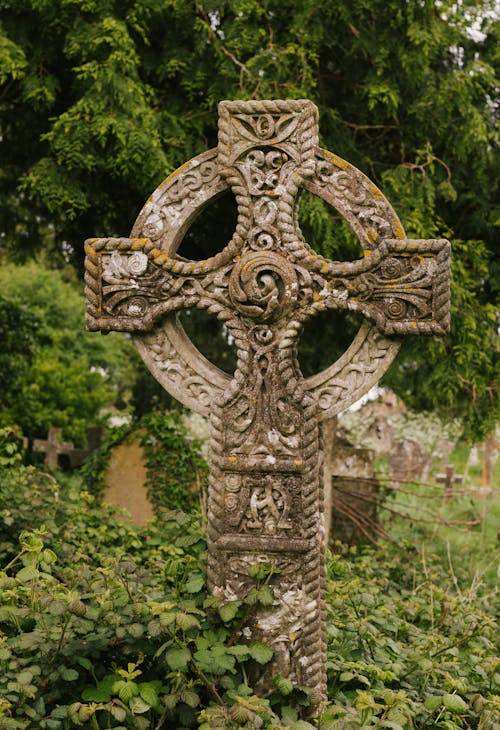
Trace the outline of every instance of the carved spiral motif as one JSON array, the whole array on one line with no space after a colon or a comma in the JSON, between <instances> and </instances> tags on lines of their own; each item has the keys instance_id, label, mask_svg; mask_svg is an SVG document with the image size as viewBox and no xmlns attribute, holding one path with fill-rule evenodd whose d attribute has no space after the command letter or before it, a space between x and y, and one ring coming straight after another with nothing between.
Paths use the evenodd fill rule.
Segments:
<instances>
[{"instance_id":1,"label":"carved spiral motif","mask_svg":"<svg viewBox=\"0 0 500 730\"><path fill-rule=\"evenodd\" d=\"M392 319L399 319L405 316L407 311L407 306L405 302L400 299L394 299L386 304L385 310L388 317Z\"/></svg>"},{"instance_id":2,"label":"carved spiral motif","mask_svg":"<svg viewBox=\"0 0 500 730\"><path fill-rule=\"evenodd\" d=\"M246 256L234 267L229 284L229 292L231 300L236 309L244 315L253 319L268 321L280 316L291 307L296 300L298 288L297 278L293 267L280 255L270 252L256 252Z\"/></svg>"},{"instance_id":3,"label":"carved spiral motif","mask_svg":"<svg viewBox=\"0 0 500 730\"><path fill-rule=\"evenodd\" d=\"M131 316L137 317L144 315L148 308L148 303L146 299L141 297L134 297L129 299L126 305L126 312Z\"/></svg>"},{"instance_id":4,"label":"carved spiral motif","mask_svg":"<svg viewBox=\"0 0 500 730\"><path fill-rule=\"evenodd\" d=\"M128 258L127 267L129 271L132 276L139 276L145 273L147 269L149 260L146 254L140 252L136 252Z\"/></svg>"},{"instance_id":5,"label":"carved spiral motif","mask_svg":"<svg viewBox=\"0 0 500 730\"><path fill-rule=\"evenodd\" d=\"M392 257L383 261L381 265L381 272L383 277L386 278L391 279L400 277L402 270L402 263L397 259Z\"/></svg>"}]
</instances>

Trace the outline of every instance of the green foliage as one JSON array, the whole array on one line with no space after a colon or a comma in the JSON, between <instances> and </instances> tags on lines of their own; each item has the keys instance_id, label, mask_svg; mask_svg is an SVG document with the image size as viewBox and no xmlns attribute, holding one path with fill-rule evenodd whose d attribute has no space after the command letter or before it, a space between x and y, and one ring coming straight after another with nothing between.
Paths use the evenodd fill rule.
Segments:
<instances>
[{"instance_id":1,"label":"green foliage","mask_svg":"<svg viewBox=\"0 0 500 730\"><path fill-rule=\"evenodd\" d=\"M104 479L112 448L120 443L139 437L144 450L146 469L146 486L149 498L157 515L161 514L162 510L180 509L189 511L204 501L207 488L208 467L200 452L200 442L189 437L178 412L159 413L153 412L126 426L106 430L101 447L89 457L81 470L87 487L92 494L100 497L104 488Z\"/></svg>"},{"instance_id":2,"label":"green foliage","mask_svg":"<svg viewBox=\"0 0 500 730\"><path fill-rule=\"evenodd\" d=\"M498 730L500 670L497 622L499 594L494 582L478 581L460 564L457 572L428 551L422 552L407 542L338 554L329 559L327 584L329 701L320 717L301 719L308 695L281 676L275 679L275 691L266 699L256 696L251 686L252 663L266 665L273 651L260 643L238 644L238 629L254 609L254 601L224 603L204 593L205 541L196 519L181 512L163 513L162 520L139 530L114 518L110 507L98 506L92 496L30 468L14 467L0 471L0 495L9 508L0 511L0 558L5 568L0 572L0 727L57 730L74 727L91 728L234 728L301 729L315 727L326 730L369 728L471 730ZM257 604L268 605L263 589L271 587L272 569L259 563L252 568Z\"/></svg>"},{"instance_id":3,"label":"green foliage","mask_svg":"<svg viewBox=\"0 0 500 730\"><path fill-rule=\"evenodd\" d=\"M45 437L50 426L63 427L65 437L82 443L86 425L97 421L103 405L112 403L126 387L133 371L132 365L134 353L126 339L116 335L97 337L85 331L83 298L74 281L72 273L48 269L41 264L30 263L23 266L5 265L0 269L0 283L3 297L0 301L1 384L0 425L16 425L28 437Z\"/></svg>"},{"instance_id":4,"label":"green foliage","mask_svg":"<svg viewBox=\"0 0 500 730\"><path fill-rule=\"evenodd\" d=\"M493 358L496 333L494 305L500 270L492 258L498 234L498 20L494 1L416 0L303 1L243 0L222 3L217 0L93 2L89 0L28 0L0 9L1 121L2 153L0 228L8 255L22 259L43 245L59 263L67 255L80 267L85 236L126 234L145 199L167 173L216 142L216 104L224 98L310 98L320 107L322 144L361 168L388 196L412 236L450 236L454 247L453 330L448 340L409 338L386 381L415 408L438 409L451 417L461 414L469 437L481 437L498 417L498 375ZM350 231L335 212L305 196L299 216L308 239L321 251L336 258L350 257L357 249ZM335 357L351 341L356 324L339 318L328 331L321 319L311 326L324 352ZM313 357L306 341L301 360L307 374L328 362L327 355ZM204 236L205 242L216 241L221 222L209 220ZM194 326L210 350L211 338L199 323Z\"/></svg>"}]
</instances>

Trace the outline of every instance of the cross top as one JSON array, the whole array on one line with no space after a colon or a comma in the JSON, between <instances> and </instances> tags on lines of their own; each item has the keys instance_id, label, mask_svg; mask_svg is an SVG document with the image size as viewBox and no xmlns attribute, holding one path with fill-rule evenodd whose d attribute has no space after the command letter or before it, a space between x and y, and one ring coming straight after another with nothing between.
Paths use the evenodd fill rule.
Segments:
<instances>
[{"instance_id":1,"label":"cross top","mask_svg":"<svg viewBox=\"0 0 500 730\"><path fill-rule=\"evenodd\" d=\"M445 334L449 325L449 243L442 240L408 240L390 203L364 175L339 157L318 147L318 113L311 101L274 101L220 102L218 148L199 155L167 178L146 202L129 239L91 239L86 242L87 325L91 329L132 331L147 366L164 387L191 409L211 416L211 452L208 539L209 543L208 575L211 591L227 600L244 597L252 585L251 567L265 562L273 568L274 605L257 610L244 633L269 644L276 650L273 662L255 677L255 687L266 690L277 673L315 689L318 702L325 698L324 524L319 421L347 408L381 377L397 353L400 334ZM304 380L296 360L297 342L304 321L326 309L353 309L368 318L346 353L325 372ZM345 217L358 235L365 257L355 262L332 262L316 254L304 240L297 222L297 202L302 188L322 197ZM188 227L200 210L229 187L234 192L239 214L234 235L222 251L204 261L188 261L175 253ZM174 313L191 306L206 309L221 320L234 340L239 358L232 378L207 361L188 340Z\"/></svg>"}]
</instances>

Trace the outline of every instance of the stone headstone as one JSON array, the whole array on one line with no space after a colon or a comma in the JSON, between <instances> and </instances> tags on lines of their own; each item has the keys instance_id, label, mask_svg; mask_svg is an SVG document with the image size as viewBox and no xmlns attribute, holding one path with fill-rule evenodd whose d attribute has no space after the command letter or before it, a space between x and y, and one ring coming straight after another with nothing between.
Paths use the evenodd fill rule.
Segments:
<instances>
[{"instance_id":1,"label":"stone headstone","mask_svg":"<svg viewBox=\"0 0 500 730\"><path fill-rule=\"evenodd\" d=\"M76 468L82 465L88 456L100 447L104 431L104 427L99 425L91 426L86 429L87 448L83 449L73 449L68 452L69 463L71 468Z\"/></svg>"},{"instance_id":2,"label":"stone headstone","mask_svg":"<svg viewBox=\"0 0 500 730\"><path fill-rule=\"evenodd\" d=\"M265 640L276 652L254 685L264 691L271 690L273 677L281 675L310 688L313 704L326 698L325 516L320 423L350 406L376 383L396 356L402 334L445 334L449 327L449 243L443 240L408 240L391 205L367 177L339 157L318 147L318 113L311 101L261 101L223 101L219 106L219 146L192 159L164 181L149 199L135 223L131 238L87 240L86 245L87 325L90 329L131 331L143 359L159 382L186 406L210 417L211 429L208 522L208 584L212 593L227 600L243 598L256 582L248 572L259 562L275 567L273 606L259 610L241 630L243 638ZM338 308L356 310L368 318L348 350L327 370L307 379L302 376L295 359L302 324L319 312ZM316 254L302 237L296 221L297 199L302 188L322 198L352 225L364 250L364 258L354 262L332 262ZM221 251L205 261L190 261L176 254L188 225L209 202L230 188L238 205L238 220L233 237ZM174 313L191 306L207 310L221 321L237 347L238 366L232 378L219 370L195 350ZM295 630L282 631L284 614Z\"/></svg>"},{"instance_id":3,"label":"stone headstone","mask_svg":"<svg viewBox=\"0 0 500 730\"><path fill-rule=\"evenodd\" d=\"M405 438L398 442L388 456L388 462L392 481L396 483L417 482L422 481L423 476L430 460L430 455L426 454L420 445L415 439L409 438Z\"/></svg>"},{"instance_id":4,"label":"stone headstone","mask_svg":"<svg viewBox=\"0 0 500 730\"><path fill-rule=\"evenodd\" d=\"M388 417L385 415L377 415L370 426L367 435L371 447L375 452L383 454L388 453L391 451L393 443L393 428Z\"/></svg>"},{"instance_id":5,"label":"stone headstone","mask_svg":"<svg viewBox=\"0 0 500 730\"><path fill-rule=\"evenodd\" d=\"M373 450L339 446L336 450L336 457L332 467L332 522L330 538L351 545L376 538L378 522L377 509L379 484L375 477L375 471L374 464L375 454Z\"/></svg>"},{"instance_id":6,"label":"stone headstone","mask_svg":"<svg viewBox=\"0 0 500 730\"><path fill-rule=\"evenodd\" d=\"M153 507L145 485L147 476L146 466L143 448L140 443L141 438L137 437L130 441L126 441L116 446L112 450L105 476L105 490L102 498L105 503L124 508L130 513L132 522L137 525L141 526L154 517Z\"/></svg>"}]
</instances>

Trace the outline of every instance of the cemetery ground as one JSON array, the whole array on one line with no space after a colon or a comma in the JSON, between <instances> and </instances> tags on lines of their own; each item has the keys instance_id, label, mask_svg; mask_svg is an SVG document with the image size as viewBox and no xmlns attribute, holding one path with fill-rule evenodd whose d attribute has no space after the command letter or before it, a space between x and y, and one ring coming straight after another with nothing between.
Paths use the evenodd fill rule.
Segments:
<instances>
[{"instance_id":1,"label":"cemetery ground","mask_svg":"<svg viewBox=\"0 0 500 730\"><path fill-rule=\"evenodd\" d=\"M467 483L455 487L454 499L442 502L442 486L406 484L388 492L380 518L391 539L353 547L335 545L327 565L328 704L321 714L309 716L307 688L293 688L289 680L277 676L271 696L259 697L252 689L253 668L270 662L273 650L258 642L240 644L237 630L255 610L273 603L272 576L264 564L255 569L256 587L243 601L222 602L207 594L205 582L206 546L204 525L191 492L186 491L182 459L170 468L179 475L172 506L186 509L161 509L159 517L140 529L97 498L80 471L66 472L23 466L14 448L3 449L0 477L2 504L0 531L0 728L8 728L127 728L203 728L318 728L335 730L361 728L498 730L500 726L500 650L497 618L500 602L498 589L500 496L497 488L483 497L466 491L466 486L479 480L479 467L472 467ZM449 456L458 473L464 470L466 450L459 447ZM500 484L500 464L496 463L492 484ZM183 447L179 432L173 430L178 450Z\"/></svg>"}]
</instances>

